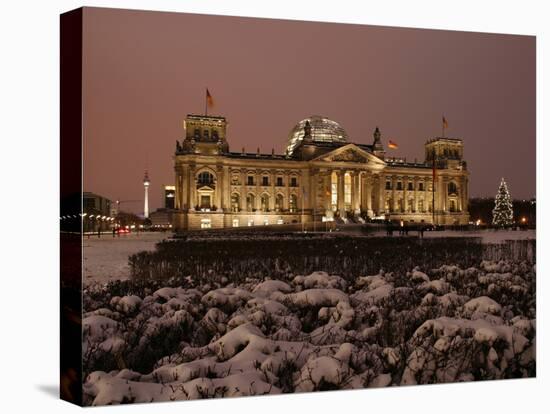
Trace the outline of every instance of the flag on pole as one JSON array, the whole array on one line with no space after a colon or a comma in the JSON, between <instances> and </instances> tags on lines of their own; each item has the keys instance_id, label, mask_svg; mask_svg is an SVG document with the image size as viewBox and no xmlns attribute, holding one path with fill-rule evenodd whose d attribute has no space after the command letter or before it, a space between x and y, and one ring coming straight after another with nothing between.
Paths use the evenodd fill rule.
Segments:
<instances>
[{"instance_id":1,"label":"flag on pole","mask_svg":"<svg viewBox=\"0 0 550 414\"><path fill-rule=\"evenodd\" d=\"M445 117L446 116L442 116L442 124L444 129L447 129L448 127L448 123Z\"/></svg>"},{"instance_id":2,"label":"flag on pole","mask_svg":"<svg viewBox=\"0 0 550 414\"><path fill-rule=\"evenodd\" d=\"M206 97L207 107L212 108L214 107L214 100L207 87L206 92Z\"/></svg>"},{"instance_id":3,"label":"flag on pole","mask_svg":"<svg viewBox=\"0 0 550 414\"><path fill-rule=\"evenodd\" d=\"M397 149L398 147L397 143L393 142L395 141L389 140L388 145L389 148L392 149Z\"/></svg>"}]
</instances>

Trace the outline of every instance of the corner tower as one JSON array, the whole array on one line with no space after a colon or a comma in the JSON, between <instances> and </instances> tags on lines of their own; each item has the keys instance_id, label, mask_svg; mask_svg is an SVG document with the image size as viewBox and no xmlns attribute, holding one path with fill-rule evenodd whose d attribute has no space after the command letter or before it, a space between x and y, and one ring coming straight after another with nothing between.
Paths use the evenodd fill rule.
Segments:
<instances>
[{"instance_id":1,"label":"corner tower","mask_svg":"<svg viewBox=\"0 0 550 414\"><path fill-rule=\"evenodd\" d=\"M197 115L189 114L184 121L185 138L182 142L176 141L176 153L210 155L221 155L229 152L229 147L226 138L226 134L227 122L224 116Z\"/></svg>"}]
</instances>

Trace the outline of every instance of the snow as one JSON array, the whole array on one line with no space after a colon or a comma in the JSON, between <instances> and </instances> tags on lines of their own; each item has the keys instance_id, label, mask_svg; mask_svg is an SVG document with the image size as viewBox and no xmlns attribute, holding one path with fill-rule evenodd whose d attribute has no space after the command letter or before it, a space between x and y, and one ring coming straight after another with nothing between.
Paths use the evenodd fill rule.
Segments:
<instances>
[{"instance_id":1,"label":"snow","mask_svg":"<svg viewBox=\"0 0 550 414\"><path fill-rule=\"evenodd\" d=\"M88 285L95 283L105 283L112 280L124 280L129 278L130 274L130 269L128 265L128 257L133 254L146 250L154 250L155 244L160 241L170 237L172 233L151 232L153 233L135 233L123 234L114 238L108 234L103 234L99 239L97 236L83 237L83 284Z\"/></svg>"},{"instance_id":2,"label":"snow","mask_svg":"<svg viewBox=\"0 0 550 414\"><path fill-rule=\"evenodd\" d=\"M534 376L536 367L535 266L527 263L485 261L465 270L452 263L429 270L420 265L398 272L381 271L375 275L359 275L351 280L319 270L307 275L289 275L283 280L273 280L268 275L248 278L241 282L215 277L199 286L191 276L185 284L153 283L142 289L132 288L123 292L108 285L96 285L84 291L83 342L86 404L95 405L331 390Z\"/></svg>"}]
</instances>

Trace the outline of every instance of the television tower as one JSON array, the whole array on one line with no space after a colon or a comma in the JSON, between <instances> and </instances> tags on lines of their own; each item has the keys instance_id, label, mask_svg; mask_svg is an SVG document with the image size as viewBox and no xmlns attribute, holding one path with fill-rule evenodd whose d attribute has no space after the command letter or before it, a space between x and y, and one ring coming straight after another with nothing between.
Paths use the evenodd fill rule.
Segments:
<instances>
[{"instance_id":1,"label":"television tower","mask_svg":"<svg viewBox=\"0 0 550 414\"><path fill-rule=\"evenodd\" d=\"M148 190L150 183L147 170L145 170L144 181L143 179L144 191L144 216L145 218L149 218L148 194Z\"/></svg>"}]
</instances>

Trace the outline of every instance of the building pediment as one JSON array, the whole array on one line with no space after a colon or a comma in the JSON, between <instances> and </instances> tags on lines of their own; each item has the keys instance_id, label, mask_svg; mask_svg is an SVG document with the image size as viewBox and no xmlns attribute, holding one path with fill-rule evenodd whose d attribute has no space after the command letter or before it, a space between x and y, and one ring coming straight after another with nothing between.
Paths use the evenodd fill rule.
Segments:
<instances>
[{"instance_id":1,"label":"building pediment","mask_svg":"<svg viewBox=\"0 0 550 414\"><path fill-rule=\"evenodd\" d=\"M332 162L338 162L361 163L363 164L370 163L383 165L385 163L377 157L353 144L349 144L328 153L324 154L313 160L313 161Z\"/></svg>"}]
</instances>

